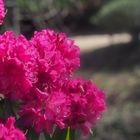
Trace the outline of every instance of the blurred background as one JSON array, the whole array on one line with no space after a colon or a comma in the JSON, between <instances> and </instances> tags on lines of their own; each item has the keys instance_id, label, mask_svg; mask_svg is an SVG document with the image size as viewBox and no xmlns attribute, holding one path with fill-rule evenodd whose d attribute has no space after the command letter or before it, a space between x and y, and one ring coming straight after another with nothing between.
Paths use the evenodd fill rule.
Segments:
<instances>
[{"instance_id":1,"label":"blurred background","mask_svg":"<svg viewBox=\"0 0 140 140\"><path fill-rule=\"evenodd\" d=\"M85 140L140 140L140 33L140 0L5 0L6 6L6 17L0 31L1 33L7 30L12 30L16 32L16 34L22 33L28 38L30 38L35 30L40 30L46 28L50 28L60 32L66 32L70 38L75 39L76 43L81 49L81 68L77 71L76 76L83 76L87 79L91 79L105 91L107 99L107 111L103 116L101 121L94 126L93 131L93 136L89 134L89 135ZM83 138L78 136L77 140L82 140Z\"/></svg>"}]
</instances>

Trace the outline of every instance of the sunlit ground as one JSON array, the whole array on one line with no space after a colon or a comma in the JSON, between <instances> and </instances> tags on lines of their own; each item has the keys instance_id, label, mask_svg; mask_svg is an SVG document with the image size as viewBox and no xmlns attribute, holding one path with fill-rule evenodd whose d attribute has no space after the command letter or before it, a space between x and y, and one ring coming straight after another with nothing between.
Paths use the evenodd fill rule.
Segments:
<instances>
[{"instance_id":1,"label":"sunlit ground","mask_svg":"<svg viewBox=\"0 0 140 140\"><path fill-rule=\"evenodd\" d=\"M72 39L74 39L77 45L80 47L81 51L81 52L90 51L94 49L100 48L115 44L123 43L127 43L131 41L131 36L127 33L123 33L119 34L115 34L111 35L106 34L102 35L81 35L72 37Z\"/></svg>"}]
</instances>

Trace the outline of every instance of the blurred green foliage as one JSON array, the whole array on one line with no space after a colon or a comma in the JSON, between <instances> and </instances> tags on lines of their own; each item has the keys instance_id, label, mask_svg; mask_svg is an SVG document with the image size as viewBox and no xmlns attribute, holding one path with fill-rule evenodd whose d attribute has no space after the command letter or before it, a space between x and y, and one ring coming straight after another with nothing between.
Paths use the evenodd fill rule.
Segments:
<instances>
[{"instance_id":1,"label":"blurred green foliage","mask_svg":"<svg viewBox=\"0 0 140 140\"><path fill-rule=\"evenodd\" d=\"M22 33L27 36L32 36L28 34L32 34L34 30L39 30L45 28L53 28L53 29L69 33L74 33L71 31L75 31L77 29L81 28L85 29L83 27L87 28L89 24L89 17L98 10L102 3L103 3L107 0L76 0L78 1L72 0L5 0L6 9L8 9L7 15L5 19L5 29L3 28L4 30L11 29L18 33ZM83 26L81 27L78 26Z\"/></svg>"},{"instance_id":2,"label":"blurred green foliage","mask_svg":"<svg viewBox=\"0 0 140 140\"><path fill-rule=\"evenodd\" d=\"M8 10L10 5L11 8L11 2L12 4L12 8L10 9L10 13L14 13L13 17L19 17L13 20L13 24L14 23L16 22L16 26L14 28L16 31L24 33L22 32L25 32L20 30L26 30L24 25L25 22L29 22L32 23L36 31L37 30L42 29L47 27L63 31L68 31L68 27L66 26L65 25L64 20L65 22L65 18L70 17L68 24L74 16L74 19L76 16L79 17L87 10L89 6L94 6L96 1L102 1L100 0L76 0L78 1L72 0L12 0L6 0L7 5L6 3ZM78 24L76 20L73 20L74 25ZM10 16L6 19L9 20L11 16L11 15ZM17 24L19 28L17 29ZM17 12L12 12L15 11Z\"/></svg>"},{"instance_id":3,"label":"blurred green foliage","mask_svg":"<svg viewBox=\"0 0 140 140\"><path fill-rule=\"evenodd\" d=\"M108 31L111 32L126 31L135 33L140 31L140 0L76 0L78 1L72 0L5 0L7 4L7 9L9 10L8 14L11 13L15 13L12 16L15 17L12 23L17 22L15 25L16 25L15 30L18 24L19 28L23 28L19 26L24 26L26 21L28 21L32 22L36 30L48 27L64 31L68 32L67 31L67 29L75 29L80 28L81 24L86 30L86 28L91 27L95 28L100 27L95 30L101 29L105 29L108 33ZM10 12L9 8L9 2L14 3L12 8ZM7 19L9 20L11 16L7 15ZM12 9L16 9L15 12L13 12L14 10ZM90 20L91 22L93 24L90 24Z\"/></svg>"},{"instance_id":4,"label":"blurred green foliage","mask_svg":"<svg viewBox=\"0 0 140 140\"><path fill-rule=\"evenodd\" d=\"M52 10L52 8L58 10L58 11L61 10L70 10L72 8L77 8L87 2L86 0L77 0L75 3L75 0L17 0L18 6L22 8L22 10L28 11L36 13L40 13L41 11L48 12L48 10Z\"/></svg>"},{"instance_id":5,"label":"blurred green foliage","mask_svg":"<svg viewBox=\"0 0 140 140\"><path fill-rule=\"evenodd\" d=\"M103 7L99 11L96 16L91 18L92 23L95 23L101 26L107 30L112 31L127 31L140 30L140 0L108 0L104 6L103 4Z\"/></svg>"}]
</instances>

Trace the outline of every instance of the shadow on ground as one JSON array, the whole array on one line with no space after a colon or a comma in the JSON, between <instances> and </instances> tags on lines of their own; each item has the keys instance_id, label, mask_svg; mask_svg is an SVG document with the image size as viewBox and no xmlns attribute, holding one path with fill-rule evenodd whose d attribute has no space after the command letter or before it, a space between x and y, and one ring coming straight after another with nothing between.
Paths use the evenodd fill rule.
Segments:
<instances>
[{"instance_id":1,"label":"shadow on ground","mask_svg":"<svg viewBox=\"0 0 140 140\"><path fill-rule=\"evenodd\" d=\"M113 72L122 70L126 69L130 69L138 65L140 65L140 44L138 45L132 44L134 43L130 43L128 44L119 44L105 47L105 48L98 49L90 52L81 54L81 69L92 69L95 71L106 71L110 72L113 71Z\"/></svg>"}]
</instances>

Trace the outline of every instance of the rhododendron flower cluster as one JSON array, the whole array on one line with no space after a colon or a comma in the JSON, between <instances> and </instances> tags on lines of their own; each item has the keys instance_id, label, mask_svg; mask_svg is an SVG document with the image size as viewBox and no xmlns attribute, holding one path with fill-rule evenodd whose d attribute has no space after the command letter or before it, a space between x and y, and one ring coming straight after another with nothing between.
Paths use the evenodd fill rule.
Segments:
<instances>
[{"instance_id":1,"label":"rhododendron flower cluster","mask_svg":"<svg viewBox=\"0 0 140 140\"><path fill-rule=\"evenodd\" d=\"M0 24L4 23L3 22L3 19L5 15L4 10L4 4L3 0L0 0Z\"/></svg>"},{"instance_id":2,"label":"rhododendron flower cluster","mask_svg":"<svg viewBox=\"0 0 140 140\"><path fill-rule=\"evenodd\" d=\"M0 140L26 140L24 133L20 130L16 128L15 129L14 122L15 124L15 119L13 117L9 117L5 123L0 123Z\"/></svg>"},{"instance_id":3,"label":"rhododendron flower cluster","mask_svg":"<svg viewBox=\"0 0 140 140\"><path fill-rule=\"evenodd\" d=\"M13 99L22 99L31 87L32 80L34 80L33 75L34 77L35 61L34 63L36 56L35 51L33 51L33 49L29 42L25 39L25 37L21 35L17 37L14 37L14 33L9 31L8 31L1 35L0 36L0 91L2 94L8 98Z\"/></svg>"},{"instance_id":4,"label":"rhododendron flower cluster","mask_svg":"<svg viewBox=\"0 0 140 140\"><path fill-rule=\"evenodd\" d=\"M90 81L85 81L81 79L73 79L72 75L77 67L78 68L80 64L79 57L79 48L75 45L73 41L67 38L65 34L60 33L56 33L51 30L44 30L40 32L35 32L34 37L29 41L22 35L15 37L13 32L6 32L0 36L0 89L1 93L9 100L14 100L16 99L22 101L20 105L18 114L20 115L20 125L24 125L24 127L28 127L33 126L35 130L39 133L46 130L49 134L53 134L54 126L56 125L62 129L69 127L69 126L74 129L80 127L86 135L91 128L92 124L96 122L100 115L105 109L104 96L103 92L99 89Z\"/></svg>"},{"instance_id":5,"label":"rhododendron flower cluster","mask_svg":"<svg viewBox=\"0 0 140 140\"><path fill-rule=\"evenodd\" d=\"M30 135L30 128L38 135L43 132L47 132L49 135L53 135L56 127L63 130L64 129L70 128L74 130L80 128L84 135L88 134L93 124L100 118L101 114L105 109L105 96L103 92L93 83L89 80L84 80L81 78L74 78L73 76L76 69L80 67L80 57L79 59L80 52L79 48L75 44L73 40L67 38L67 36L63 33L57 33L50 29L46 29L38 32L36 31L33 36L29 41L22 35L15 36L13 32L7 30L4 34L0 35L0 94L2 105L0 108L0 117L5 118L10 117L4 124L2 121L0 124L0 139L5 140L25 140L24 133L20 130L14 127L14 122L16 121L17 126L27 132L27 136ZM2 18L4 14L3 15L0 10L0 18ZM3 5L0 9L3 10ZM11 117L12 114L15 118Z\"/></svg>"}]
</instances>

